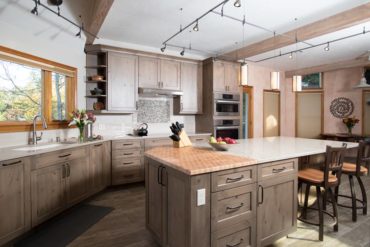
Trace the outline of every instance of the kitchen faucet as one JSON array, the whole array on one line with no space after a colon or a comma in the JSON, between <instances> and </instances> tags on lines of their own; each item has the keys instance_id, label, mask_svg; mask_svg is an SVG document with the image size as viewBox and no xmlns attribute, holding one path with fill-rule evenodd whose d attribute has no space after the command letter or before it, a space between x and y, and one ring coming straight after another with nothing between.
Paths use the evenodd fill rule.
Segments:
<instances>
[{"instance_id":1,"label":"kitchen faucet","mask_svg":"<svg viewBox=\"0 0 370 247\"><path fill-rule=\"evenodd\" d=\"M47 129L47 124L44 117L41 115L35 115L33 119L33 124L32 139L30 139L30 143L29 144L37 145L37 142L41 140L42 138L43 133L42 131L40 136L37 136L36 125L37 118L40 118L42 121L42 125L44 129Z\"/></svg>"}]
</instances>

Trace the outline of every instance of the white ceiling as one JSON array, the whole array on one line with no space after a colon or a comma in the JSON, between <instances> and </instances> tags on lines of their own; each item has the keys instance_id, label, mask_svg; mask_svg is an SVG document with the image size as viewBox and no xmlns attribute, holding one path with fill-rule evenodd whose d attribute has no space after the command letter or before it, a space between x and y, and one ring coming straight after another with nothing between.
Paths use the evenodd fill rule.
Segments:
<instances>
[{"instance_id":1,"label":"white ceiling","mask_svg":"<svg viewBox=\"0 0 370 247\"><path fill-rule=\"evenodd\" d=\"M104 22L99 34L102 39L127 43L155 48L159 50L165 40L179 30L180 24L186 25L222 1L219 0L116 0ZM242 8L235 8L233 4L234 0L230 0L224 7L224 14L242 19L245 12L247 21L280 33L286 32L295 28L324 18L368 2L370 0L308 0L304 1L292 0L242 0ZM188 48L190 41L193 48L218 54L235 49L243 45L243 29L241 23L211 13L199 21L200 32L189 32L192 28L173 39L168 43ZM280 69L289 70L348 59L355 57L370 49L369 34L332 44L330 52L323 52L323 46L298 54L308 59L298 58L299 65L293 60L282 58L270 60L261 64L271 66L278 64ZM244 45L255 43L271 36L273 34L247 25L244 30L245 36ZM314 44L327 41L337 37L362 31L362 25L310 40ZM259 59L269 56L274 53L269 52L249 59ZM282 49L282 52L293 49L296 45ZM192 55L187 50L185 57ZM177 53L180 49L173 48ZM205 57L209 54L199 54ZM293 20L298 17L298 22Z\"/></svg>"}]
</instances>

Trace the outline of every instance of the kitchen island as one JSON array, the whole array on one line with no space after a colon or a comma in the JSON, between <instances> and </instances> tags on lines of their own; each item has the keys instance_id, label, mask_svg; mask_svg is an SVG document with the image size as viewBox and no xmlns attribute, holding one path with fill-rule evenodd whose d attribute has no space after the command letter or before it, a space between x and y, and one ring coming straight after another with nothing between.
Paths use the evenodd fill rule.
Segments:
<instances>
[{"instance_id":1,"label":"kitchen island","mask_svg":"<svg viewBox=\"0 0 370 247\"><path fill-rule=\"evenodd\" d=\"M297 182L298 158L313 155L324 153L327 145L334 146L342 146L341 142L284 137L275 137L271 138L259 138L244 140L240 140L226 152L217 152L204 145L184 148L158 147L145 152L146 200L146 219L147 227L154 235L161 246L192 246L196 247L209 246L265 246L284 236L296 230L297 218ZM347 143L349 149L358 146L354 143Z\"/></svg>"}]
</instances>

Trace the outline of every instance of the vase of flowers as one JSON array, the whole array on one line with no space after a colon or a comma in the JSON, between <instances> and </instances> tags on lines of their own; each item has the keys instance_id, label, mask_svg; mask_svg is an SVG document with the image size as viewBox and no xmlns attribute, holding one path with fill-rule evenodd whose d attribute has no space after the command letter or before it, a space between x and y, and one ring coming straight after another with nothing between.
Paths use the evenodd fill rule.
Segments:
<instances>
[{"instance_id":1,"label":"vase of flowers","mask_svg":"<svg viewBox=\"0 0 370 247\"><path fill-rule=\"evenodd\" d=\"M86 110L76 110L71 113L70 116L72 120L69 124L69 126L73 126L74 125L78 127L79 131L79 137L78 139L80 143L84 142L84 132L85 126L89 123L94 123L96 120L96 118L93 113L90 112L86 113Z\"/></svg>"},{"instance_id":2,"label":"vase of flowers","mask_svg":"<svg viewBox=\"0 0 370 247\"><path fill-rule=\"evenodd\" d=\"M358 119L355 117L346 117L348 118L343 118L342 122L345 124L348 130L348 134L352 135L352 130L354 126L358 123L359 123L359 119Z\"/></svg>"}]
</instances>

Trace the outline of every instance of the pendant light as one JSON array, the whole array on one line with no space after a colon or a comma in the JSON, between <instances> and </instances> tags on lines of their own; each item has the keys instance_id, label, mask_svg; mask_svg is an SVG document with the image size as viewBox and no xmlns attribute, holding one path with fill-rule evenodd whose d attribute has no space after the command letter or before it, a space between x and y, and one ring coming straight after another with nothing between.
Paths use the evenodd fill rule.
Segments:
<instances>
[{"instance_id":1,"label":"pendant light","mask_svg":"<svg viewBox=\"0 0 370 247\"><path fill-rule=\"evenodd\" d=\"M241 85L244 86L248 85L248 64L244 61L241 65Z\"/></svg>"},{"instance_id":2,"label":"pendant light","mask_svg":"<svg viewBox=\"0 0 370 247\"><path fill-rule=\"evenodd\" d=\"M370 84L367 83L367 80L365 76L366 70L365 68L364 68L361 80L360 81L356 86L354 86L355 89L368 88L370 88Z\"/></svg>"},{"instance_id":3,"label":"pendant light","mask_svg":"<svg viewBox=\"0 0 370 247\"><path fill-rule=\"evenodd\" d=\"M274 90L279 90L280 88L280 73L279 71L272 71L270 74L270 81L271 89ZM275 47L276 34L274 31L274 47ZM274 69L276 70L276 65L274 61ZM276 50L274 49L274 56Z\"/></svg>"}]
</instances>

